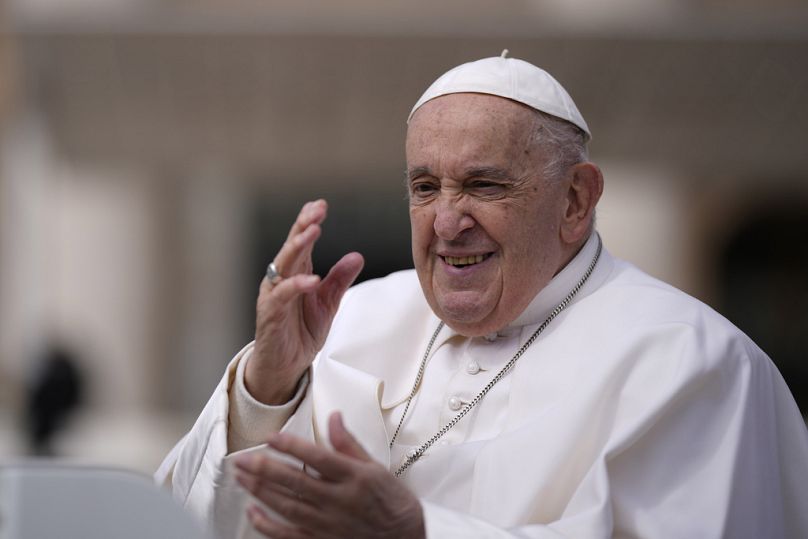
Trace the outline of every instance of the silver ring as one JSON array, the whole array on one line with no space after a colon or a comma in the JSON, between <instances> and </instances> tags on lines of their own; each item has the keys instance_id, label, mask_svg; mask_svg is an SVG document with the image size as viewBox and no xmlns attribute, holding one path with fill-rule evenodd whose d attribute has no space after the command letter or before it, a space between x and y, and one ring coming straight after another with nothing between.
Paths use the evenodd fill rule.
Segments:
<instances>
[{"instance_id":1,"label":"silver ring","mask_svg":"<svg viewBox=\"0 0 808 539\"><path fill-rule=\"evenodd\" d=\"M270 262L267 267L266 274L268 280L270 284L275 285L280 282L284 278L280 274L274 262Z\"/></svg>"}]
</instances>

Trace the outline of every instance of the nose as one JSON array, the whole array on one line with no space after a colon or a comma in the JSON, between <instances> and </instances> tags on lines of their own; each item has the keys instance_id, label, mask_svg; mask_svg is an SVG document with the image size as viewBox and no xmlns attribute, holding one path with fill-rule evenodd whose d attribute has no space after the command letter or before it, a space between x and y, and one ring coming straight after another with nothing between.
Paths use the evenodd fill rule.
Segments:
<instances>
[{"instance_id":1,"label":"nose","mask_svg":"<svg viewBox=\"0 0 808 539\"><path fill-rule=\"evenodd\" d=\"M443 240L456 240L466 230L473 228L475 224L475 220L468 212L462 197L458 198L453 196L441 195L436 205L436 213L434 223L434 230L436 235Z\"/></svg>"}]
</instances>

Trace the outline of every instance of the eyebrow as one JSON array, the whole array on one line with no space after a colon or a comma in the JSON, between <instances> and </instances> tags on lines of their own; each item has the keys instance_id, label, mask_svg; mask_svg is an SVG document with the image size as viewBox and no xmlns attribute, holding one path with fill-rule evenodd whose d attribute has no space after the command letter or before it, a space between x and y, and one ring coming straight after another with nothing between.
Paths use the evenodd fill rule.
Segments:
<instances>
[{"instance_id":1,"label":"eyebrow","mask_svg":"<svg viewBox=\"0 0 808 539\"><path fill-rule=\"evenodd\" d=\"M431 169L426 166L419 166L407 171L406 175L408 180L413 180L413 179L423 175L432 175Z\"/></svg>"},{"instance_id":2,"label":"eyebrow","mask_svg":"<svg viewBox=\"0 0 808 539\"><path fill-rule=\"evenodd\" d=\"M465 177L470 178L478 177L499 180L511 180L512 176L504 170L496 167L477 167L466 170Z\"/></svg>"},{"instance_id":3,"label":"eyebrow","mask_svg":"<svg viewBox=\"0 0 808 539\"><path fill-rule=\"evenodd\" d=\"M498 180L511 180L512 176L503 169L495 167L475 167L465 170L464 178L473 178L477 177ZM424 175L433 176L431 169L427 166L418 166L406 172L407 179L411 181L415 178Z\"/></svg>"}]
</instances>

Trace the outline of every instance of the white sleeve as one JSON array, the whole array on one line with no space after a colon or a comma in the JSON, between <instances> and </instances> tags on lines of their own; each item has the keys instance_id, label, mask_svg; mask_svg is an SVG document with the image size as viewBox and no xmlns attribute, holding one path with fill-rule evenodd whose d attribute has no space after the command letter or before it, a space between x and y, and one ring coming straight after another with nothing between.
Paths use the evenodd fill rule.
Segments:
<instances>
[{"instance_id":1,"label":"white sleeve","mask_svg":"<svg viewBox=\"0 0 808 539\"><path fill-rule=\"evenodd\" d=\"M234 382L229 392L229 398L228 453L233 453L248 448L257 446L264 443L268 434L274 432L278 432L292 415L302 400L308 387L309 375L308 370L301 379L295 394L286 404L274 406L262 403L254 398L247 389L244 380L245 367L252 353L251 347L238 364Z\"/></svg>"},{"instance_id":2,"label":"white sleeve","mask_svg":"<svg viewBox=\"0 0 808 539\"><path fill-rule=\"evenodd\" d=\"M260 445L234 453L228 450L228 427L231 403L230 392L234 385L239 365L253 348L251 343L239 352L229 364L222 379L192 428L171 451L155 474L156 482L168 488L176 501L195 515L202 524L222 537L240 539L254 536L254 531L247 525L245 513L248 495L236 482L232 461L235 455L247 452L264 450L266 446ZM282 430L310 440L314 439L310 393L302 383L296 399L295 409L282 426ZM271 424L271 421L256 420L260 425Z\"/></svg>"}]
</instances>

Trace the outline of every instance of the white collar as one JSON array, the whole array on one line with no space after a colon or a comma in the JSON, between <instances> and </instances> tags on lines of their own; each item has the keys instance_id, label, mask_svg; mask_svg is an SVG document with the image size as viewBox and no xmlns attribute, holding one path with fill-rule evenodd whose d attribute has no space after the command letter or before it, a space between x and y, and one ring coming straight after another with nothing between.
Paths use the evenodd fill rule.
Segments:
<instances>
[{"instance_id":1,"label":"white collar","mask_svg":"<svg viewBox=\"0 0 808 539\"><path fill-rule=\"evenodd\" d=\"M569 294L572 289L581 279L592 261L597 249L598 239L598 233L592 233L584 245L567 265L553 277L549 283L538 293L522 313L505 328L519 328L526 326L540 324L547 318L555 307Z\"/></svg>"}]
</instances>

